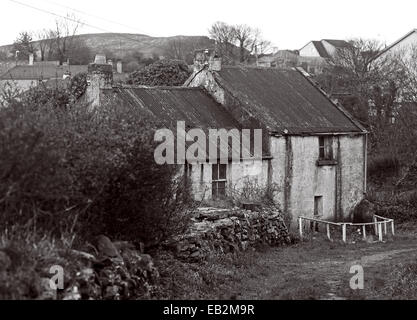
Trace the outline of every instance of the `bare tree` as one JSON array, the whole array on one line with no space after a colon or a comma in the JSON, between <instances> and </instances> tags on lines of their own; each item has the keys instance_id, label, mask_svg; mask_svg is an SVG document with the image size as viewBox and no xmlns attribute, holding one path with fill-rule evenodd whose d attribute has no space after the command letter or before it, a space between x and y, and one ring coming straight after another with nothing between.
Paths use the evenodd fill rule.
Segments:
<instances>
[{"instance_id":1,"label":"bare tree","mask_svg":"<svg viewBox=\"0 0 417 320\"><path fill-rule=\"evenodd\" d=\"M408 129L417 125L415 113L411 113L410 105L416 103L417 93L417 65L415 58L417 58L417 49L413 59L413 51L407 55L402 52L398 52L394 55L380 54L383 47L377 40L354 39L350 41L351 46L338 51L332 60L332 64L325 73L316 78L321 84L333 97L337 97L342 104L368 128L370 135L371 150L381 150L400 153L406 153L405 143L410 143L410 138L416 138L416 132L412 132ZM410 121L416 123L410 125Z\"/></svg>"},{"instance_id":2,"label":"bare tree","mask_svg":"<svg viewBox=\"0 0 417 320\"><path fill-rule=\"evenodd\" d=\"M220 22L216 22L210 27L209 32L210 37L215 40L216 44L216 48L219 53L227 63L232 63L235 59L233 48L234 50L234 44L236 39L236 35L233 26L227 24L219 21Z\"/></svg>"},{"instance_id":3,"label":"bare tree","mask_svg":"<svg viewBox=\"0 0 417 320\"><path fill-rule=\"evenodd\" d=\"M236 40L235 41L239 49L239 61L244 62L248 60L251 55L256 54L261 54L266 52L270 47L270 42L263 39L261 31L259 29L250 27L250 26L243 24L233 26L233 28Z\"/></svg>"},{"instance_id":4,"label":"bare tree","mask_svg":"<svg viewBox=\"0 0 417 320\"><path fill-rule=\"evenodd\" d=\"M46 29L42 29L44 30L41 30L36 33L37 37L37 42L40 54L40 58L42 62L49 59L53 54L53 49L55 41L54 36L55 38L55 34L54 31Z\"/></svg>"},{"instance_id":5,"label":"bare tree","mask_svg":"<svg viewBox=\"0 0 417 320\"><path fill-rule=\"evenodd\" d=\"M54 41L54 49L57 56L58 60L62 63L67 59L70 51L74 44L77 33L82 24L81 20L72 14L67 14L66 18L59 19L55 21L55 27L52 32L53 37Z\"/></svg>"},{"instance_id":6,"label":"bare tree","mask_svg":"<svg viewBox=\"0 0 417 320\"><path fill-rule=\"evenodd\" d=\"M229 25L223 22L215 22L209 30L210 37L216 41L217 49L224 59L225 57L227 62L232 62L236 60L242 63L248 62L251 56L255 54L261 54L267 52L270 48L270 42L264 39L260 30L244 24L233 25Z\"/></svg>"}]
</instances>

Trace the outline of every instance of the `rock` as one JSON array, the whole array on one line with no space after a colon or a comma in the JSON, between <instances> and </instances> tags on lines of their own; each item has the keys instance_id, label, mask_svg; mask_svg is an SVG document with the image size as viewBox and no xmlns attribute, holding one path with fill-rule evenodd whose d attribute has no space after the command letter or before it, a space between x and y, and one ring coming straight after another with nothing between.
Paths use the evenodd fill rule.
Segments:
<instances>
[{"instance_id":1,"label":"rock","mask_svg":"<svg viewBox=\"0 0 417 320\"><path fill-rule=\"evenodd\" d=\"M48 278L41 278L40 281L40 293L38 299L41 300L56 300L57 298L57 290L51 288L50 279Z\"/></svg>"},{"instance_id":2,"label":"rock","mask_svg":"<svg viewBox=\"0 0 417 320\"><path fill-rule=\"evenodd\" d=\"M376 210L375 205L367 199L364 199L354 208L353 213L353 222L356 223L361 223L372 222L373 216L375 214Z\"/></svg>"},{"instance_id":3,"label":"rock","mask_svg":"<svg viewBox=\"0 0 417 320\"><path fill-rule=\"evenodd\" d=\"M77 286L76 285L74 286L68 290L66 292L63 297L63 300L81 300L81 295Z\"/></svg>"},{"instance_id":4,"label":"rock","mask_svg":"<svg viewBox=\"0 0 417 320\"><path fill-rule=\"evenodd\" d=\"M1 250L0 251L0 271L4 271L8 270L11 266L12 265L12 261L8 254L5 252Z\"/></svg>"},{"instance_id":5,"label":"rock","mask_svg":"<svg viewBox=\"0 0 417 320\"><path fill-rule=\"evenodd\" d=\"M97 244L97 248L100 255L105 257L114 258L121 258L121 256L115 245L113 244L109 238L103 235L99 235L96 240Z\"/></svg>"},{"instance_id":6,"label":"rock","mask_svg":"<svg viewBox=\"0 0 417 320\"><path fill-rule=\"evenodd\" d=\"M108 286L105 288L105 292L103 298L106 299L119 300L120 298L120 293L121 289L120 287L116 285L111 285L113 286Z\"/></svg>"}]
</instances>

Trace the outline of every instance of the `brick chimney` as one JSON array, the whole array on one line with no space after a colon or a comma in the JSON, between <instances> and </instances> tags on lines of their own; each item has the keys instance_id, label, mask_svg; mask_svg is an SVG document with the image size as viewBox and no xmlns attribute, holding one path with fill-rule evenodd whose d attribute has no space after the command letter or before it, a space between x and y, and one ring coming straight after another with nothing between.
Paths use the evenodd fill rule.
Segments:
<instances>
[{"instance_id":1,"label":"brick chimney","mask_svg":"<svg viewBox=\"0 0 417 320\"><path fill-rule=\"evenodd\" d=\"M88 86L86 92L87 101L91 103L91 107L94 108L100 105L100 91L104 89L111 89L113 81L113 73L112 66L106 62L106 56L98 54L95 58L94 62L89 64L88 67L87 80Z\"/></svg>"}]
</instances>

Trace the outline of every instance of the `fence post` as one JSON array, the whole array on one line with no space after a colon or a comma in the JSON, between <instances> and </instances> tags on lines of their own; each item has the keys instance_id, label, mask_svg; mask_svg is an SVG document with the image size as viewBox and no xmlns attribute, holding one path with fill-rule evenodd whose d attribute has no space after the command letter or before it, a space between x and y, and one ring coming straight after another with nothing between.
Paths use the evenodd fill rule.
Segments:
<instances>
[{"instance_id":1,"label":"fence post","mask_svg":"<svg viewBox=\"0 0 417 320\"><path fill-rule=\"evenodd\" d=\"M376 225L377 219L374 215L373 217L374 227L375 235L379 234L378 233L377 224Z\"/></svg>"},{"instance_id":2,"label":"fence post","mask_svg":"<svg viewBox=\"0 0 417 320\"><path fill-rule=\"evenodd\" d=\"M299 219L299 230L300 238L304 237L303 236L302 223L302 219L301 217L297 218Z\"/></svg>"},{"instance_id":3,"label":"fence post","mask_svg":"<svg viewBox=\"0 0 417 320\"><path fill-rule=\"evenodd\" d=\"M342 224L342 238L343 242L346 242L346 224Z\"/></svg>"},{"instance_id":4,"label":"fence post","mask_svg":"<svg viewBox=\"0 0 417 320\"><path fill-rule=\"evenodd\" d=\"M378 222L378 229L379 241L383 242L381 241L383 241L382 228L382 222Z\"/></svg>"},{"instance_id":5,"label":"fence post","mask_svg":"<svg viewBox=\"0 0 417 320\"><path fill-rule=\"evenodd\" d=\"M366 240L366 225L363 225L362 228L363 235L363 239Z\"/></svg>"},{"instance_id":6,"label":"fence post","mask_svg":"<svg viewBox=\"0 0 417 320\"><path fill-rule=\"evenodd\" d=\"M387 235L387 222L385 219L384 224L384 234Z\"/></svg>"},{"instance_id":7,"label":"fence post","mask_svg":"<svg viewBox=\"0 0 417 320\"><path fill-rule=\"evenodd\" d=\"M394 235L394 220L391 220L391 227L392 235Z\"/></svg>"},{"instance_id":8,"label":"fence post","mask_svg":"<svg viewBox=\"0 0 417 320\"><path fill-rule=\"evenodd\" d=\"M327 236L329 240L331 240L330 233L330 225L328 224L326 224Z\"/></svg>"}]
</instances>

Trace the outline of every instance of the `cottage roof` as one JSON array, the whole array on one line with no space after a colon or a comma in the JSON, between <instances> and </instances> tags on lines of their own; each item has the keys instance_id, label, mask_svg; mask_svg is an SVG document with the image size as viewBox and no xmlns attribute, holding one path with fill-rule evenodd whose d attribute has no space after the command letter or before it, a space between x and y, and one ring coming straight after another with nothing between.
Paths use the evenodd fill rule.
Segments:
<instances>
[{"instance_id":1,"label":"cottage roof","mask_svg":"<svg viewBox=\"0 0 417 320\"><path fill-rule=\"evenodd\" d=\"M241 126L224 107L219 104L202 88L175 87L128 87L114 87L110 89L101 89L100 102L103 105L109 105L116 106L125 105L135 109L146 118L155 120L159 124L171 129L176 128L178 121L184 121L186 126L186 130L197 128L203 129L208 137L208 129L238 129L239 133L237 137L240 139ZM268 157L268 151L264 148L263 155ZM229 147L229 156L233 150ZM236 148L230 141L229 145ZM240 144L239 149L244 147ZM209 145L207 140L207 149Z\"/></svg>"},{"instance_id":2,"label":"cottage roof","mask_svg":"<svg viewBox=\"0 0 417 320\"><path fill-rule=\"evenodd\" d=\"M4 73L0 76L0 80L34 80L59 78L63 77L64 73L69 72L73 75L80 73L87 72L88 65L63 65L59 66L44 64L37 65L19 65L12 68Z\"/></svg>"},{"instance_id":3,"label":"cottage roof","mask_svg":"<svg viewBox=\"0 0 417 320\"><path fill-rule=\"evenodd\" d=\"M185 121L187 125L194 127L205 128L239 128L239 125L224 108L211 98L203 89L197 88L173 87L115 87L111 89L102 89L101 100L102 104L110 103L115 105L126 104L137 108L139 112L154 117L169 127L176 126L177 121Z\"/></svg>"},{"instance_id":4,"label":"cottage roof","mask_svg":"<svg viewBox=\"0 0 417 320\"><path fill-rule=\"evenodd\" d=\"M220 85L239 101L242 108L246 109L247 113L260 121L272 131L281 132L287 132L291 134L345 132L360 132L364 131L341 107L335 104L317 87L298 70L283 70L275 68L231 67L223 67L221 71L215 74L216 79Z\"/></svg>"},{"instance_id":5,"label":"cottage roof","mask_svg":"<svg viewBox=\"0 0 417 320\"><path fill-rule=\"evenodd\" d=\"M330 58L330 56L322 43L323 42L317 41L312 41L313 44L320 56L321 57L326 58Z\"/></svg>"}]
</instances>

